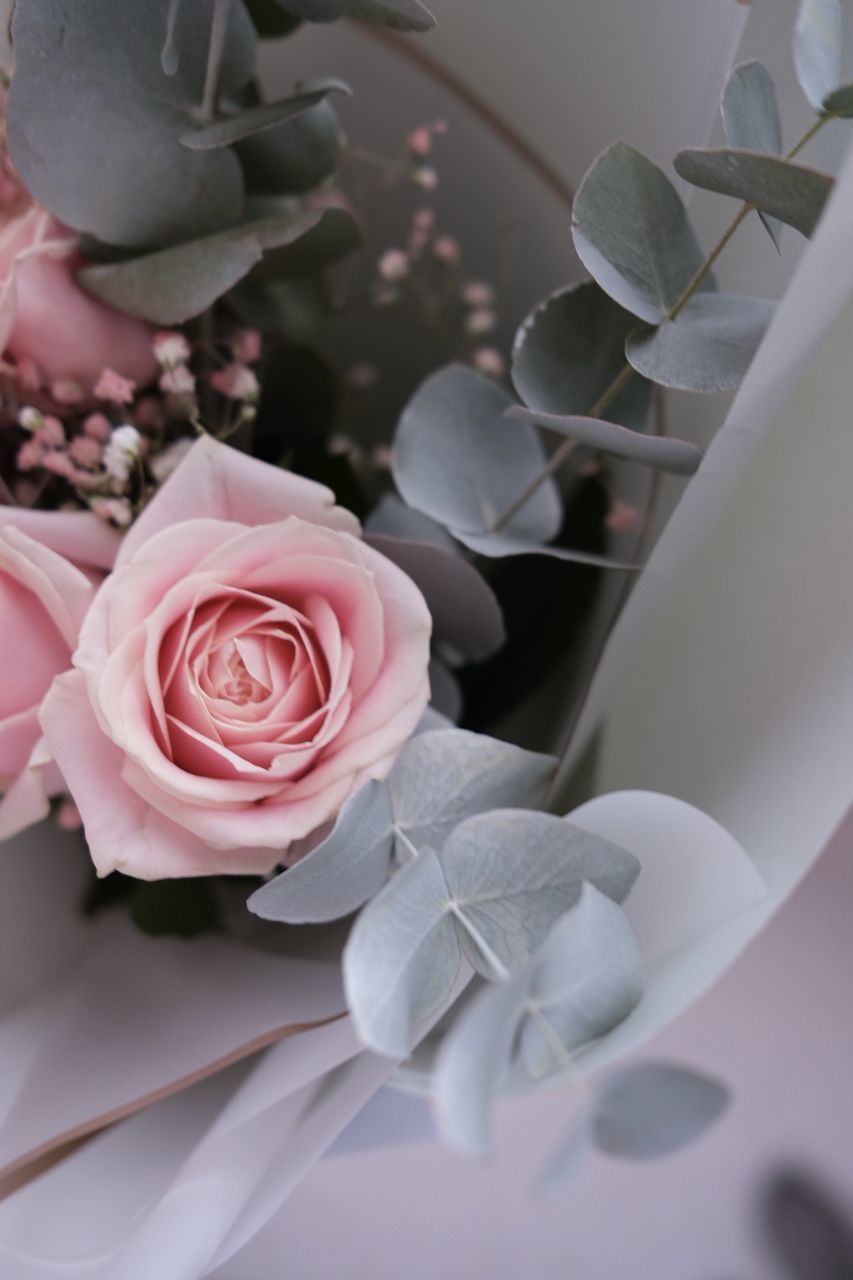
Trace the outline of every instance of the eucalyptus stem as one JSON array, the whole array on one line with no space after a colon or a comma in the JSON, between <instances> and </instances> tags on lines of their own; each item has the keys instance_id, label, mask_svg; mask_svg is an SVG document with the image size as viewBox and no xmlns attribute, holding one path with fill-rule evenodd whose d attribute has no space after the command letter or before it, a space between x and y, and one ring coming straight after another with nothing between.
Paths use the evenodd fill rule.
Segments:
<instances>
[{"instance_id":1,"label":"eucalyptus stem","mask_svg":"<svg viewBox=\"0 0 853 1280\"><path fill-rule=\"evenodd\" d=\"M659 323L675 320L694 295L738 229L756 206L745 202L687 285ZM522 509L543 483L562 467L572 454L576 446L576 441L566 440L553 453L541 470L520 495L492 524L491 531L497 533ZM627 362L589 409L586 416L600 418L629 382L636 371ZM831 113L822 113L784 158L791 161L815 137L829 120L835 117Z\"/></svg>"},{"instance_id":2,"label":"eucalyptus stem","mask_svg":"<svg viewBox=\"0 0 853 1280\"><path fill-rule=\"evenodd\" d=\"M214 0L208 56L201 109L202 121L212 121L216 115L220 74L224 54L232 0Z\"/></svg>"}]
</instances>

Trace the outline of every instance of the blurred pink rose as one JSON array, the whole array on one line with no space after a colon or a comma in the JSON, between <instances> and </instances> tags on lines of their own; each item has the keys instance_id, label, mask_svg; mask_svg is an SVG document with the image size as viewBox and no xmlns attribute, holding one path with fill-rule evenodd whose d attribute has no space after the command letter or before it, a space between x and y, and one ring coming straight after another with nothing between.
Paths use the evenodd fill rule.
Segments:
<instances>
[{"instance_id":1,"label":"blurred pink rose","mask_svg":"<svg viewBox=\"0 0 853 1280\"><path fill-rule=\"evenodd\" d=\"M114 869L145 879L207 874L267 872L281 860L288 845L335 815L349 795L367 779L385 776L428 702L430 615L417 586L389 560L360 541L358 522L322 487L202 437L181 463L127 535L114 572L100 590L84 624L72 672L57 679L41 713L44 732L83 820L93 860L102 875Z\"/></svg>"},{"instance_id":2,"label":"blurred pink rose","mask_svg":"<svg viewBox=\"0 0 853 1280\"><path fill-rule=\"evenodd\" d=\"M106 367L142 385L153 377L158 368L152 347L153 331L147 325L109 307L85 292L77 283L74 275L83 263L76 250L77 239L39 206L33 205L7 222L0 232L0 352L18 361L33 362L49 382L77 381L85 393L89 393Z\"/></svg>"},{"instance_id":3,"label":"blurred pink rose","mask_svg":"<svg viewBox=\"0 0 853 1280\"><path fill-rule=\"evenodd\" d=\"M43 817L48 813L47 794L61 788L42 770L48 760L37 715L40 705L55 676L71 667L71 655L77 643L80 627L95 592L89 578L61 555L12 526L0 526L0 615L3 621L3 660L0 666L0 786L5 792L0 803L0 838L6 838Z\"/></svg>"}]
</instances>

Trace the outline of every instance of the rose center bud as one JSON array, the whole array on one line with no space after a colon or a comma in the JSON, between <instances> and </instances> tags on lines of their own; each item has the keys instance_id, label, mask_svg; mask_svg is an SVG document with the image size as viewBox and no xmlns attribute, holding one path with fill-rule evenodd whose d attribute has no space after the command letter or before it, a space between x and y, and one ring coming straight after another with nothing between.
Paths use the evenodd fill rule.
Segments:
<instances>
[{"instance_id":1,"label":"rose center bud","mask_svg":"<svg viewBox=\"0 0 853 1280\"><path fill-rule=\"evenodd\" d=\"M238 705L255 704L269 698L271 691L270 687L251 675L240 653L236 642L230 642L225 659L226 667L231 676L221 688L221 695Z\"/></svg>"}]
</instances>

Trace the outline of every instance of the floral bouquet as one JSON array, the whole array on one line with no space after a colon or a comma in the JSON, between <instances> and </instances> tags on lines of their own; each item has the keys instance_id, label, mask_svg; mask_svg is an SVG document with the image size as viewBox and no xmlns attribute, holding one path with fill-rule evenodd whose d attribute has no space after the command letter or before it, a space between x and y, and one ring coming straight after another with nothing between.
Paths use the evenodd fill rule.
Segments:
<instances>
[{"instance_id":1,"label":"floral bouquet","mask_svg":"<svg viewBox=\"0 0 853 1280\"><path fill-rule=\"evenodd\" d=\"M265 89L264 58L291 67L306 29L320 42L339 18L367 25L387 58L428 37L435 20L416 0L16 0L7 18L0 197L0 585L5 658L0 685L4 930L0 1025L5 1080L0 1115L0 1251L10 1275L197 1279L228 1263L362 1109L384 1141L403 1123L382 1085L430 1098L439 1135L465 1156L488 1152L491 1108L500 1094L551 1084L560 1140L543 1157L546 1184L561 1184L590 1147L635 1161L666 1154L702 1133L726 1108L725 1084L673 1062L621 1060L702 993L793 889L852 799L844 749L853 734L845 590L824 598L825 566L849 555L845 413L853 274L848 257L853 171L836 178L799 157L818 133L853 113L845 56L853 15L842 0L803 0L793 41L798 77L814 113L800 139L783 140L773 81L760 61L737 66L722 88L723 146L679 151L673 177L627 142L610 144L588 168L572 200L571 237L586 277L554 288L507 337L518 273L501 232L490 264L449 228L435 192L452 133L443 119L404 121L395 154L379 153L341 128L350 87L339 79L297 79L284 97ZM771 254L781 234L813 240L782 303L721 291L714 269L746 219L762 222ZM670 392L738 392L705 457L695 437L666 427ZM686 183L737 201L716 244L702 248L685 206ZM661 475L685 488L673 516L651 552L668 498Z\"/></svg>"}]
</instances>

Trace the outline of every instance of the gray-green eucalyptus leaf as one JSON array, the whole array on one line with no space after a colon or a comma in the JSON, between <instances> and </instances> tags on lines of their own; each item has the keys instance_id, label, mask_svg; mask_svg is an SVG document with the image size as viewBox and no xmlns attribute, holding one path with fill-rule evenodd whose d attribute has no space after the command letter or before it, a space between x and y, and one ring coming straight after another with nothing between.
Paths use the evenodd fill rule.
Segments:
<instances>
[{"instance_id":1,"label":"gray-green eucalyptus leaf","mask_svg":"<svg viewBox=\"0 0 853 1280\"><path fill-rule=\"evenodd\" d=\"M404 571L417 585L426 599L433 621L434 638L468 661L479 661L496 652L506 640L502 612L494 593L472 564L453 552L426 541L408 539L379 534L367 534L366 541Z\"/></svg>"},{"instance_id":2,"label":"gray-green eucalyptus leaf","mask_svg":"<svg viewBox=\"0 0 853 1280\"><path fill-rule=\"evenodd\" d=\"M424 32L435 26L435 18L419 0L277 0L284 10L306 21L315 22L326 22L335 20L343 16L404 31Z\"/></svg>"},{"instance_id":3,"label":"gray-green eucalyptus leaf","mask_svg":"<svg viewBox=\"0 0 853 1280\"><path fill-rule=\"evenodd\" d=\"M680 176L693 185L741 200L793 227L806 237L811 237L834 186L832 176L782 158L751 151L728 148L680 151L673 163Z\"/></svg>"},{"instance_id":4,"label":"gray-green eucalyptus leaf","mask_svg":"<svg viewBox=\"0 0 853 1280\"><path fill-rule=\"evenodd\" d=\"M727 139L732 147L754 150L779 155L782 149L782 133L775 88L772 77L764 64L755 60L736 67L726 84L722 100L722 114Z\"/></svg>"},{"instance_id":5,"label":"gray-green eucalyptus leaf","mask_svg":"<svg viewBox=\"0 0 853 1280\"><path fill-rule=\"evenodd\" d=\"M544 1178L544 1187L553 1191L573 1175L586 1152L595 1148L615 1157L633 1160L647 1160L666 1156L696 1140L723 1114L730 1102L728 1090L721 1082L688 1068L666 1063L643 1063L610 1074L597 1088L593 1101L571 1127L556 1150Z\"/></svg>"},{"instance_id":6,"label":"gray-green eucalyptus leaf","mask_svg":"<svg viewBox=\"0 0 853 1280\"><path fill-rule=\"evenodd\" d=\"M436 519L462 542L489 534L493 523L546 464L545 454L533 428L520 430L503 417L512 402L508 394L493 381L464 366L452 365L432 375L424 382L403 412L394 441L392 468L397 487L407 504ZM506 531L535 545L546 542L557 534L561 521L561 503L555 483L550 481L542 485L534 496L508 525Z\"/></svg>"},{"instance_id":7,"label":"gray-green eucalyptus leaf","mask_svg":"<svg viewBox=\"0 0 853 1280\"><path fill-rule=\"evenodd\" d=\"M612 300L593 280L557 291L532 311L516 333L512 356L512 380L521 399L533 410L566 415L587 415L625 365L624 347L627 336L636 323L636 318ZM642 430L648 417L651 389L647 381L635 376L606 410L612 420L625 426Z\"/></svg>"},{"instance_id":8,"label":"gray-green eucalyptus leaf","mask_svg":"<svg viewBox=\"0 0 853 1280\"><path fill-rule=\"evenodd\" d=\"M297 208L286 216L254 222L128 260L84 268L77 276L81 284L101 300L131 315L162 325L178 324L198 315L245 277L262 260L264 253L301 240L317 227L323 215L318 211Z\"/></svg>"},{"instance_id":9,"label":"gray-green eucalyptus leaf","mask_svg":"<svg viewBox=\"0 0 853 1280\"><path fill-rule=\"evenodd\" d=\"M464 730L422 733L409 742L396 763L388 782L396 827L418 848L426 844L441 848L450 833L463 820L498 807L528 808L540 802L555 770L555 757L527 751L510 743Z\"/></svg>"},{"instance_id":10,"label":"gray-green eucalyptus leaf","mask_svg":"<svg viewBox=\"0 0 853 1280\"><path fill-rule=\"evenodd\" d=\"M799 82L809 102L816 111L820 111L827 96L841 84L843 73L843 14L841 0L801 0L794 35L794 61Z\"/></svg>"},{"instance_id":11,"label":"gray-green eucalyptus leaf","mask_svg":"<svg viewBox=\"0 0 853 1280\"><path fill-rule=\"evenodd\" d=\"M694 1141L721 1116L729 1101L728 1091L721 1082L691 1069L667 1063L644 1063L609 1075L598 1094L592 1126L592 1136L597 1147L608 1154L624 1158L643 1160L664 1156Z\"/></svg>"},{"instance_id":12,"label":"gray-green eucalyptus leaf","mask_svg":"<svg viewBox=\"0 0 853 1280\"><path fill-rule=\"evenodd\" d=\"M378 892L388 878L394 843L390 800L384 783L370 781L344 805L330 833L318 847L252 894L247 903L249 910L264 919L297 925L320 923L349 916Z\"/></svg>"},{"instance_id":13,"label":"gray-green eucalyptus leaf","mask_svg":"<svg viewBox=\"0 0 853 1280\"><path fill-rule=\"evenodd\" d=\"M650 324L662 321L703 265L703 255L680 196L664 173L640 152L620 141L601 154L584 177L573 204L572 225L575 247L581 260L599 285L620 305ZM715 288L712 275L707 272L698 288L706 291Z\"/></svg>"},{"instance_id":14,"label":"gray-green eucalyptus leaf","mask_svg":"<svg viewBox=\"0 0 853 1280\"><path fill-rule=\"evenodd\" d=\"M555 432L606 453L676 474L691 475L697 470L702 458L702 451L693 443L669 437L649 436L601 419L540 413L515 405L506 414L511 420L532 421Z\"/></svg>"},{"instance_id":15,"label":"gray-green eucalyptus leaf","mask_svg":"<svg viewBox=\"0 0 853 1280\"><path fill-rule=\"evenodd\" d=\"M402 863L412 856L408 842L419 852L422 846L441 846L454 826L469 816L508 802L517 808L538 804L553 774L556 759L469 731L441 728L421 732L407 742L386 782L370 782L345 804L331 830L320 839L294 865L258 890L249 900L249 910L265 918L293 924L318 922L344 917L360 907L380 889L390 873L395 847Z\"/></svg>"},{"instance_id":16,"label":"gray-green eucalyptus leaf","mask_svg":"<svg viewBox=\"0 0 853 1280\"><path fill-rule=\"evenodd\" d=\"M853 118L853 84L847 84L839 88L829 95L824 104L827 111L841 118Z\"/></svg>"},{"instance_id":17,"label":"gray-green eucalyptus leaf","mask_svg":"<svg viewBox=\"0 0 853 1280\"><path fill-rule=\"evenodd\" d=\"M734 390L739 386L762 340L774 313L775 303L767 300L733 295L699 295L692 298L674 321L668 321L656 328L642 326L629 336L625 352L633 367L650 379L664 386L686 391L705 393Z\"/></svg>"},{"instance_id":18,"label":"gray-green eucalyptus leaf","mask_svg":"<svg viewBox=\"0 0 853 1280\"><path fill-rule=\"evenodd\" d=\"M441 1043L432 1079L436 1121L441 1136L448 1145L470 1158L483 1158L490 1150L490 1108L507 1075L531 980L531 972L525 971L506 983L490 983L475 995L456 1019Z\"/></svg>"},{"instance_id":19,"label":"gray-green eucalyptus leaf","mask_svg":"<svg viewBox=\"0 0 853 1280\"><path fill-rule=\"evenodd\" d=\"M543 546L558 533L563 517L559 491L552 478L546 479L516 513L498 529L494 527L533 481L541 476L547 459L534 429L507 422L505 413L513 401L497 383L464 366L451 365L427 378L406 407L396 430L391 466L397 488L407 504L443 525L458 541L485 556L497 558L511 555L544 554L571 561L608 568L632 568L595 554Z\"/></svg>"},{"instance_id":20,"label":"gray-green eucalyptus leaf","mask_svg":"<svg viewBox=\"0 0 853 1280\"><path fill-rule=\"evenodd\" d=\"M243 201L243 180L237 156L229 150L189 155L179 140L198 108L204 92L211 10L210 0L182 0L174 26L175 74L165 74L161 61L170 0L91 0L72 6L65 0L30 0L16 6L12 27L16 68L7 108L7 139L17 171L38 200L66 224L110 244L143 249L202 236L240 219ZM242 0L232 0L219 82L223 97L234 97L249 82L254 70L256 34Z\"/></svg>"},{"instance_id":21,"label":"gray-green eucalyptus leaf","mask_svg":"<svg viewBox=\"0 0 853 1280\"><path fill-rule=\"evenodd\" d=\"M343 973L347 1004L360 1040L374 1051L391 1058L405 1057L417 1039L421 1026L449 1000L460 974L462 955L455 921L448 911L448 892L442 865L432 850L422 850L417 858L401 869L359 915L343 952Z\"/></svg>"},{"instance_id":22,"label":"gray-green eucalyptus leaf","mask_svg":"<svg viewBox=\"0 0 853 1280\"><path fill-rule=\"evenodd\" d=\"M342 134L337 114L328 97L271 130L251 136L238 143L236 148L248 187L253 192L288 194L301 194L315 188L333 172L340 152Z\"/></svg>"},{"instance_id":23,"label":"gray-green eucalyptus leaf","mask_svg":"<svg viewBox=\"0 0 853 1280\"><path fill-rule=\"evenodd\" d=\"M271 103L264 103L185 130L180 139L181 143L191 151L207 151L229 146L280 127L303 115L323 101L333 89L329 87L302 93ZM339 82L333 87L344 93L352 92L343 82Z\"/></svg>"},{"instance_id":24,"label":"gray-green eucalyptus leaf","mask_svg":"<svg viewBox=\"0 0 853 1280\"><path fill-rule=\"evenodd\" d=\"M430 706L454 725L461 719L464 708L464 701L461 686L457 677L445 662L433 653L430 659L428 671L430 687Z\"/></svg>"},{"instance_id":25,"label":"gray-green eucalyptus leaf","mask_svg":"<svg viewBox=\"0 0 853 1280\"><path fill-rule=\"evenodd\" d=\"M486 976L495 977L494 967L475 941L478 935L507 970L516 973L542 944L555 922L579 900L584 880L588 881L613 900L622 901L627 895L640 869L632 854L557 817L543 813L501 809L471 817L453 829L440 856L453 904L474 927L475 936L462 938L470 963Z\"/></svg>"},{"instance_id":26,"label":"gray-green eucalyptus leaf","mask_svg":"<svg viewBox=\"0 0 853 1280\"><path fill-rule=\"evenodd\" d=\"M778 155L782 152L782 133L775 87L772 77L764 64L756 60L737 67L732 73L726 85L722 100L722 116L729 146ZM762 222L778 249L780 226L778 220L760 212Z\"/></svg>"},{"instance_id":27,"label":"gray-green eucalyptus leaf","mask_svg":"<svg viewBox=\"0 0 853 1280\"><path fill-rule=\"evenodd\" d=\"M624 1021L641 1000L644 985L643 963L638 941L624 911L591 883L585 883L577 905L555 924L534 962L528 999L541 1013L568 1054L603 1035ZM564 1065L539 1022L528 1016L521 1031L520 1053L529 1075L535 1079L558 1070Z\"/></svg>"}]
</instances>

